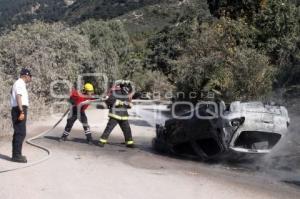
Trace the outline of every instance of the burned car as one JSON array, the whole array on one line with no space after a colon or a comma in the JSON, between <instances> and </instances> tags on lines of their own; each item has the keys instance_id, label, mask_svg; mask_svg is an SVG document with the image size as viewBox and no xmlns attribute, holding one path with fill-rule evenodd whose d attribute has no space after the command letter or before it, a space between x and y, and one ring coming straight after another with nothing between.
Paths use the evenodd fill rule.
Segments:
<instances>
[{"instance_id":1,"label":"burned car","mask_svg":"<svg viewBox=\"0 0 300 199\"><path fill-rule=\"evenodd\" d=\"M290 121L286 107L261 103L263 102L242 102L236 101L226 106L224 102L215 103L211 102L200 103L192 110L180 115L166 121L164 125L156 125L156 136L153 140L153 146L157 151L183 155L194 156L204 160L222 157L226 157L226 154L265 154L269 153L288 131Z\"/></svg>"}]
</instances>

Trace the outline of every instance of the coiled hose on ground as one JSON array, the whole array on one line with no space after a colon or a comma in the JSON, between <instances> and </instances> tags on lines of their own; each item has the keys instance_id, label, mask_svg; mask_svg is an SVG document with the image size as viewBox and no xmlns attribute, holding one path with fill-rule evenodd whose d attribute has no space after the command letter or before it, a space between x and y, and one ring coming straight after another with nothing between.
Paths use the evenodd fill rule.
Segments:
<instances>
[{"instance_id":1,"label":"coiled hose on ground","mask_svg":"<svg viewBox=\"0 0 300 199\"><path fill-rule=\"evenodd\" d=\"M0 170L0 173L3 173L18 170L34 166L35 165L39 164L51 158L52 154L51 150L43 146L33 143L33 141L37 139L42 137L50 132L56 128L61 122L68 113L69 113L70 109L68 109L62 116L55 125L51 128L47 130L36 136L32 137L27 140L26 139L26 143L30 145L38 148L46 152L47 152L47 156L41 159L34 162L23 165L16 167L3 170Z\"/></svg>"}]
</instances>

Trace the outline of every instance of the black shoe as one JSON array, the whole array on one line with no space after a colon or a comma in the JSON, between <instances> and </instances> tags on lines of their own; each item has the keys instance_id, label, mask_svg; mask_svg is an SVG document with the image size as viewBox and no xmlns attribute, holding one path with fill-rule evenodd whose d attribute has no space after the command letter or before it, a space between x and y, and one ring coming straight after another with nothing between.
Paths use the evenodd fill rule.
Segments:
<instances>
[{"instance_id":1,"label":"black shoe","mask_svg":"<svg viewBox=\"0 0 300 199\"><path fill-rule=\"evenodd\" d=\"M104 147L105 143L99 142L98 146L100 147Z\"/></svg>"},{"instance_id":2,"label":"black shoe","mask_svg":"<svg viewBox=\"0 0 300 199\"><path fill-rule=\"evenodd\" d=\"M67 136L64 136L64 134L61 138L60 137L58 141L61 142L67 141Z\"/></svg>"},{"instance_id":3,"label":"black shoe","mask_svg":"<svg viewBox=\"0 0 300 199\"><path fill-rule=\"evenodd\" d=\"M27 158L25 156L19 155L15 155L17 156L13 156L11 160L14 162L23 163L27 163Z\"/></svg>"}]
</instances>

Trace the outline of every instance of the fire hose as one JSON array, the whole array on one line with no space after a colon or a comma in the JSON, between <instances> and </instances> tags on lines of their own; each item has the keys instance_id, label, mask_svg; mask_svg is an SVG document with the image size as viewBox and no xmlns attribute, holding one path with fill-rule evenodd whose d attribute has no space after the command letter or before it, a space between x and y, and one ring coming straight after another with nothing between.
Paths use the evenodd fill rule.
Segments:
<instances>
[{"instance_id":1,"label":"fire hose","mask_svg":"<svg viewBox=\"0 0 300 199\"><path fill-rule=\"evenodd\" d=\"M42 137L50 132L56 128L61 122L64 118L70 111L70 109L68 109L62 116L54 125L54 126L38 135L37 135L26 140L26 143L30 145L40 149L46 152L47 152L47 156L41 159L31 163L17 167L12 168L3 170L0 171L0 173L3 173L18 170L34 166L35 165L39 164L51 158L52 154L52 151L49 149L45 147L38 144L33 143L33 141L38 139Z\"/></svg>"},{"instance_id":2,"label":"fire hose","mask_svg":"<svg viewBox=\"0 0 300 199\"><path fill-rule=\"evenodd\" d=\"M46 152L47 154L47 156L41 159L31 163L26 164L21 166L3 170L0 170L0 173L11 172L9 171L14 171L26 168L31 167L35 165L39 164L51 158L52 154L52 151L49 149L45 147L38 144L33 143L33 141L38 139L44 136L56 128L62 121L65 117L70 111L70 109L68 109L62 116L54 125L54 126L47 130L37 135L26 140L26 143L32 146L40 149ZM101 102L106 99L102 98L104 99L90 100L89 100L78 105L79 107L83 105L88 104L95 102Z\"/></svg>"}]
</instances>

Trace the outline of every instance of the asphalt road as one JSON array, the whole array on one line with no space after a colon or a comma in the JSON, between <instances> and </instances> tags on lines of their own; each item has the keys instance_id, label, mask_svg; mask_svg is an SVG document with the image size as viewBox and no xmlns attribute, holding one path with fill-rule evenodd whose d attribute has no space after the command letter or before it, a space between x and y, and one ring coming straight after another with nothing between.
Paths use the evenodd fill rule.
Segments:
<instances>
[{"instance_id":1,"label":"asphalt road","mask_svg":"<svg viewBox=\"0 0 300 199\"><path fill-rule=\"evenodd\" d=\"M123 144L123 137L119 127L115 129L110 138L110 143L102 149L95 145L87 145L80 124L76 122L69 141L60 144L57 139L63 131L64 121L52 132L42 139L35 141L53 150L53 157L48 161L33 167L17 171L0 174L0 198L10 199L21 198L28 198L32 199L39 198L114 198L189 198L228 198L232 199L239 198L249 198L254 199L259 198L300 198L300 191L298 187L281 182L278 178L260 168L252 169L242 165L234 165L226 163L216 164L208 164L190 160L156 154L151 147L151 141L155 134L153 124L158 121L162 121L166 118L151 117L152 107L139 107L131 113L131 124L137 148L128 150ZM107 110L88 110L89 122L94 133L95 144L105 127L107 120ZM10 151L10 141L1 139L0 144L0 170L18 165L9 161ZM59 118L53 117L40 122L35 122L29 128L30 135L34 135L50 127ZM25 145L24 153L28 156L29 161L34 161L46 155L44 152L29 146Z\"/></svg>"}]
</instances>

